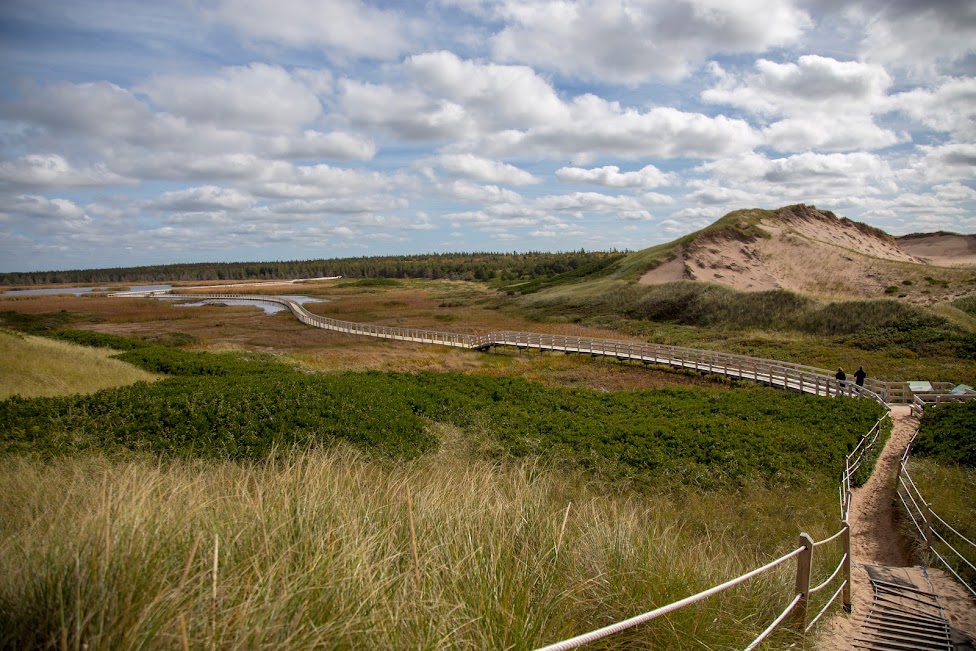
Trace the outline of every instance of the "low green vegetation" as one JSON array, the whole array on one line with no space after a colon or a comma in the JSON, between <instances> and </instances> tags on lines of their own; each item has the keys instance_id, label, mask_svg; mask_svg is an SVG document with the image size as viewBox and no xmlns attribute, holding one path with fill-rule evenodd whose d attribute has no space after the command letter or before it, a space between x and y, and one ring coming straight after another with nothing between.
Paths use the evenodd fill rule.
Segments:
<instances>
[{"instance_id":1,"label":"low green vegetation","mask_svg":"<svg viewBox=\"0 0 976 651\"><path fill-rule=\"evenodd\" d=\"M6 450L51 456L93 450L258 460L276 451L348 441L389 456L414 457L437 448L430 422L483 431L499 453L507 457L546 456L593 471L599 477L645 485L738 486L753 481L795 484L813 480L835 481L846 452L880 415L880 407L867 401L827 400L752 386L729 389L677 389L607 393L549 388L516 378L498 378L445 373L346 373L311 376L274 362L160 347L140 347L117 356L148 371L174 376L160 383L128 386L84 396L31 400L13 399L0 403L0 445Z\"/></svg>"},{"instance_id":2,"label":"low green vegetation","mask_svg":"<svg viewBox=\"0 0 976 651\"><path fill-rule=\"evenodd\" d=\"M742 292L721 285L688 281L680 281L650 286L622 285L613 290L593 294L552 292L522 299L519 310L540 321L567 321L613 329L661 343L708 348L804 363L827 368L852 365L852 359L870 365L869 374L891 380L924 378L968 382L976 380L976 335L943 315L928 309L888 299L824 303L784 290ZM755 341L759 346L737 346L736 340ZM930 376L933 369L950 375L944 378Z\"/></svg>"},{"instance_id":3,"label":"low green vegetation","mask_svg":"<svg viewBox=\"0 0 976 651\"><path fill-rule=\"evenodd\" d=\"M259 353L203 353L98 334L65 331L60 337L101 347L101 352L168 378L84 395L0 401L0 582L0 647L11 648L161 646L315 648L532 648L625 618L716 585L792 549L800 529L821 539L837 530L836 484L845 454L879 417L882 408L868 401L816 398L752 386L607 392L547 387L520 379L444 373L360 373L306 374ZM606 649L635 644L666 648L742 648L781 610L792 594L794 578L789 564L726 594L593 646ZM840 554L827 547L816 564L815 581L824 580ZM773 643L805 642L786 631Z\"/></svg>"},{"instance_id":4,"label":"low green vegetation","mask_svg":"<svg viewBox=\"0 0 976 651\"><path fill-rule=\"evenodd\" d=\"M912 448L913 455L933 458L942 462L976 468L976 399L967 402L955 403L948 403L926 409L922 421L918 435Z\"/></svg>"},{"instance_id":5,"label":"low green vegetation","mask_svg":"<svg viewBox=\"0 0 976 651\"><path fill-rule=\"evenodd\" d=\"M968 540L976 540L976 400L963 403L952 403L928 408L922 418L919 433L913 445L909 468L912 477L929 506L945 521ZM965 563L960 561L941 542L935 541L935 548L971 586L976 588L976 573ZM971 564L976 562L976 550L937 523L936 527ZM916 539L916 546L928 563L938 566L939 561L924 549L924 543L914 530L909 531Z\"/></svg>"}]
</instances>

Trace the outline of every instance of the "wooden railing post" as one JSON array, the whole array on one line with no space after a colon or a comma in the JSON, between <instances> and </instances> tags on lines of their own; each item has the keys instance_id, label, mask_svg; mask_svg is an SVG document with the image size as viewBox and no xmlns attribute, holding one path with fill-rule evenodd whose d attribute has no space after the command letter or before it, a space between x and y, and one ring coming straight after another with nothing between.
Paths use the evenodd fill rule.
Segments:
<instances>
[{"instance_id":1,"label":"wooden railing post","mask_svg":"<svg viewBox=\"0 0 976 651\"><path fill-rule=\"evenodd\" d=\"M850 525L845 519L842 524L844 531L842 538L845 557L843 573L845 581L842 597L842 605L845 612L852 613L852 573L851 544Z\"/></svg>"},{"instance_id":2,"label":"wooden railing post","mask_svg":"<svg viewBox=\"0 0 976 651\"><path fill-rule=\"evenodd\" d=\"M797 558L796 594L801 597L796 606L794 613L794 617L798 630L802 631L806 629L808 603L812 566L812 557L814 546L814 540L805 532L799 535L799 543L804 549Z\"/></svg>"}]
</instances>

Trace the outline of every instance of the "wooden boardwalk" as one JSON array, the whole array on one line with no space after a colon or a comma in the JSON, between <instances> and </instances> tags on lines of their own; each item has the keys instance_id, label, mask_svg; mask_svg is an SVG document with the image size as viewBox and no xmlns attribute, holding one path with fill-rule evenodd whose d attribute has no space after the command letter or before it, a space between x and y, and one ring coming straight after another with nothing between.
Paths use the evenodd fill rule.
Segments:
<instances>
[{"instance_id":1,"label":"wooden boardwalk","mask_svg":"<svg viewBox=\"0 0 976 651\"><path fill-rule=\"evenodd\" d=\"M148 292L145 296L200 300L240 300L278 304L288 308L297 319L309 326L343 333L416 343L480 350L500 346L606 357L725 376L732 379L752 381L783 389L820 396L843 395L850 397L868 397L883 402L903 402L911 399L904 383L890 383L867 379L863 388L859 388L852 382L838 383L831 371L800 364L677 346L630 341L508 331L495 332L484 335L473 335L421 329L382 326L343 321L313 314L296 301L284 297L234 294L177 294Z\"/></svg>"}]
</instances>

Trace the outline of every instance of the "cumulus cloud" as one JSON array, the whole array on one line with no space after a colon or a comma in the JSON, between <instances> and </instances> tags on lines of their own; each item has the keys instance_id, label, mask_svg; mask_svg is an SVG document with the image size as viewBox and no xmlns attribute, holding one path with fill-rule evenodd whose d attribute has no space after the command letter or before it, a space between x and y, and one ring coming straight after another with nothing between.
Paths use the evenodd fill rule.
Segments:
<instances>
[{"instance_id":1,"label":"cumulus cloud","mask_svg":"<svg viewBox=\"0 0 976 651\"><path fill-rule=\"evenodd\" d=\"M688 112L668 107L656 107L643 112L589 94L574 99L570 106L570 118L567 122L548 124L523 131L511 130L463 141L457 146L482 151L496 156L525 155L529 154L547 158L583 160L602 155L630 158L646 157L669 158L679 157L702 158L716 158L750 150L761 142L761 135L745 121L721 116L711 117L701 113Z\"/></svg>"},{"instance_id":2,"label":"cumulus cloud","mask_svg":"<svg viewBox=\"0 0 976 651\"><path fill-rule=\"evenodd\" d=\"M716 53L760 52L795 42L811 24L810 17L788 0L743 0L733 3L716 0L532 0L510 0L499 3L495 12L506 24L494 37L494 54L501 60L525 63L583 79L635 84L657 79L678 80Z\"/></svg>"},{"instance_id":3,"label":"cumulus cloud","mask_svg":"<svg viewBox=\"0 0 976 651\"><path fill-rule=\"evenodd\" d=\"M59 198L51 199L35 195L18 195L7 200L4 207L6 211L31 217L57 221L69 221L87 219L85 209L70 200Z\"/></svg>"},{"instance_id":4,"label":"cumulus cloud","mask_svg":"<svg viewBox=\"0 0 976 651\"><path fill-rule=\"evenodd\" d=\"M269 207L272 212L277 213L320 214L354 214L367 213L371 214L386 210L397 209L407 207L408 203L406 199L390 196L378 195L363 197L363 196L317 199L312 200L298 199L276 203Z\"/></svg>"},{"instance_id":5,"label":"cumulus cloud","mask_svg":"<svg viewBox=\"0 0 976 651\"><path fill-rule=\"evenodd\" d=\"M339 57L362 57L374 59L393 59L408 48L409 41L403 22L395 11L382 9L352 0L218 0L216 7L206 12L212 19L229 24L249 36L291 46L318 47Z\"/></svg>"},{"instance_id":6,"label":"cumulus cloud","mask_svg":"<svg viewBox=\"0 0 976 651\"><path fill-rule=\"evenodd\" d=\"M948 133L957 138L971 140L976 139L976 78L969 77L943 79L934 89L918 88L891 96L890 105L892 109L901 111L928 128Z\"/></svg>"},{"instance_id":7,"label":"cumulus cloud","mask_svg":"<svg viewBox=\"0 0 976 651\"><path fill-rule=\"evenodd\" d=\"M740 77L730 74L713 62L711 69L719 84L702 92L702 99L706 102L736 106L763 117L785 117L767 126L763 131L767 144L779 151L800 151L812 149L835 151L884 148L910 139L908 135L878 126L874 119L874 112L886 112L888 103L887 92L893 81L884 68L878 65L851 61L844 62L822 56L804 55L794 63L778 63L762 59L756 63L754 72Z\"/></svg>"},{"instance_id":8,"label":"cumulus cloud","mask_svg":"<svg viewBox=\"0 0 976 651\"><path fill-rule=\"evenodd\" d=\"M462 180L457 180L452 182L437 184L437 190L444 195L456 199L468 202L485 204L502 203L509 203L514 204L521 203L522 197L517 192L494 185L484 185Z\"/></svg>"},{"instance_id":9,"label":"cumulus cloud","mask_svg":"<svg viewBox=\"0 0 976 651\"><path fill-rule=\"evenodd\" d=\"M811 149L823 151L850 151L862 149L870 150L883 148L911 140L910 134L900 133L878 126L870 116L862 115L830 115L808 115L780 120L763 129L763 135L768 145L777 151L784 152L806 151Z\"/></svg>"},{"instance_id":10,"label":"cumulus cloud","mask_svg":"<svg viewBox=\"0 0 976 651\"><path fill-rule=\"evenodd\" d=\"M479 181L515 185L527 185L537 183L541 180L528 172L512 165L495 160L483 158L472 154L443 154L433 161L442 168L448 175L463 177Z\"/></svg>"},{"instance_id":11,"label":"cumulus cloud","mask_svg":"<svg viewBox=\"0 0 976 651\"><path fill-rule=\"evenodd\" d=\"M673 182L673 176L663 172L653 165L647 165L639 170L627 172L621 172L618 166L613 165L590 169L574 167L563 167L555 171L556 177L565 182L575 182L590 183L609 187L624 188L647 187L659 187Z\"/></svg>"},{"instance_id":12,"label":"cumulus cloud","mask_svg":"<svg viewBox=\"0 0 976 651\"><path fill-rule=\"evenodd\" d=\"M740 78L730 75L713 62L712 71L720 81L719 85L702 92L702 98L708 102L739 106L757 114L770 115L791 115L815 110L819 113L825 109L835 111L856 108L863 112L877 106L883 101L886 91L893 82L883 66L853 61L841 61L817 55L803 55L794 63L779 63L759 58L755 65L755 71Z\"/></svg>"},{"instance_id":13,"label":"cumulus cloud","mask_svg":"<svg viewBox=\"0 0 976 651\"><path fill-rule=\"evenodd\" d=\"M251 207L255 202L253 197L238 190L209 185L164 193L146 202L146 208L163 211L201 212L212 210L240 210Z\"/></svg>"},{"instance_id":14,"label":"cumulus cloud","mask_svg":"<svg viewBox=\"0 0 976 651\"><path fill-rule=\"evenodd\" d=\"M308 129L299 135L270 137L266 143L259 143L258 149L265 150L272 156L288 160L302 159L306 160L326 158L340 160L370 160L375 156L377 147L371 138L339 131L326 133Z\"/></svg>"},{"instance_id":15,"label":"cumulus cloud","mask_svg":"<svg viewBox=\"0 0 976 651\"><path fill-rule=\"evenodd\" d=\"M462 106L448 100L431 98L418 90L398 88L386 85L361 82L349 79L339 81L340 106L345 115L354 123L369 127L378 127L408 141L445 140L461 137L475 129L475 124Z\"/></svg>"},{"instance_id":16,"label":"cumulus cloud","mask_svg":"<svg viewBox=\"0 0 976 651\"><path fill-rule=\"evenodd\" d=\"M807 152L783 158L769 158L762 154L753 153L700 165L698 170L706 174L708 178L692 181L689 185L700 188L692 197L705 204L726 205L730 207L781 205L798 201L836 207L850 204L850 197L879 196L899 191L896 175L886 160L877 155L864 152L822 154Z\"/></svg>"},{"instance_id":17,"label":"cumulus cloud","mask_svg":"<svg viewBox=\"0 0 976 651\"><path fill-rule=\"evenodd\" d=\"M62 156L55 154L29 154L16 160L0 162L0 186L15 187L32 187L53 189L107 186L130 183L127 179L110 171L103 165L75 167Z\"/></svg>"},{"instance_id":18,"label":"cumulus cloud","mask_svg":"<svg viewBox=\"0 0 976 651\"><path fill-rule=\"evenodd\" d=\"M917 154L912 157L901 174L905 179L917 182L940 182L959 181L976 179L976 143L951 143L946 145L932 146L921 145L916 148Z\"/></svg>"},{"instance_id":19,"label":"cumulus cloud","mask_svg":"<svg viewBox=\"0 0 976 651\"><path fill-rule=\"evenodd\" d=\"M463 105L470 112L477 114L481 123L508 128L522 128L554 121L564 121L569 118L568 110L549 82L540 77L530 67L522 66L502 65L463 60L451 52L440 51L411 56L404 64L407 74L428 94Z\"/></svg>"},{"instance_id":20,"label":"cumulus cloud","mask_svg":"<svg viewBox=\"0 0 976 651\"><path fill-rule=\"evenodd\" d=\"M844 14L856 28L865 30L861 44L861 55L867 59L922 74L929 74L940 62L951 63L959 62L976 52L976 10L970 0L942 0L938 2L917 2L913 0L865 0L851 5Z\"/></svg>"},{"instance_id":21,"label":"cumulus cloud","mask_svg":"<svg viewBox=\"0 0 976 651\"><path fill-rule=\"evenodd\" d=\"M201 76L179 75L161 75L153 77L139 87L154 103L171 113L197 123L207 123L232 128L259 131L272 131L297 128L315 119L322 110L317 97L306 85L295 79L280 66L254 63L247 66L225 68L215 75Z\"/></svg>"}]
</instances>

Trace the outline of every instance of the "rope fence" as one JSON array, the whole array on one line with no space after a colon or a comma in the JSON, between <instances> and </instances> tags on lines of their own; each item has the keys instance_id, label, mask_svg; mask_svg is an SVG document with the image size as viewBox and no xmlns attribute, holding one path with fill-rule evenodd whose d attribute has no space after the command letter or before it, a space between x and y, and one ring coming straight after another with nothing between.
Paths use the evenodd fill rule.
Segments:
<instances>
[{"instance_id":1,"label":"rope fence","mask_svg":"<svg viewBox=\"0 0 976 651\"><path fill-rule=\"evenodd\" d=\"M303 324L333 331L381 338L480 350L501 346L613 357L622 361L630 360L723 375L727 377L754 381L789 390L823 396L842 396L873 399L882 404L912 402L913 396L906 383L889 383L868 378L863 386L837 380L830 371L808 366L753 357L658 344L567 336L502 331L483 335L474 335L355 323L315 315L295 301L283 297L230 294L177 294L148 292L146 296L201 300L242 300L283 305ZM868 458L867 454L877 443L890 410L858 442L846 459L839 489L841 530L816 543L806 533L800 534L800 546L782 557L717 586L642 614L541 648L536 651L563 651L581 646L687 607L747 581L792 559L797 558L796 590L789 604L745 650L752 651L791 616L797 630L807 633L840 596L845 611L851 612L851 557L849 516L852 479ZM913 522L933 552L959 578L931 545L931 539L946 540L932 528L931 520L943 521L928 508L905 467L907 449L901 465L899 480L907 496L899 495ZM814 548L838 541L843 545L842 558L826 580L814 587L810 587ZM842 576L841 584L812 619L807 617L809 598L835 581ZM969 567L976 571L971 561L965 560ZM972 547L976 547L971 541L961 538Z\"/></svg>"},{"instance_id":2,"label":"rope fence","mask_svg":"<svg viewBox=\"0 0 976 651\"><path fill-rule=\"evenodd\" d=\"M972 596L976 598L976 591L972 581L968 581L959 574L967 568L976 577L976 544L951 526L931 508L914 481L908 469L908 463L911 457L911 448L919 431L916 431L901 458L898 478L897 495L905 513L924 542L926 548L956 579ZM957 546L965 550L960 551Z\"/></svg>"}]
</instances>

